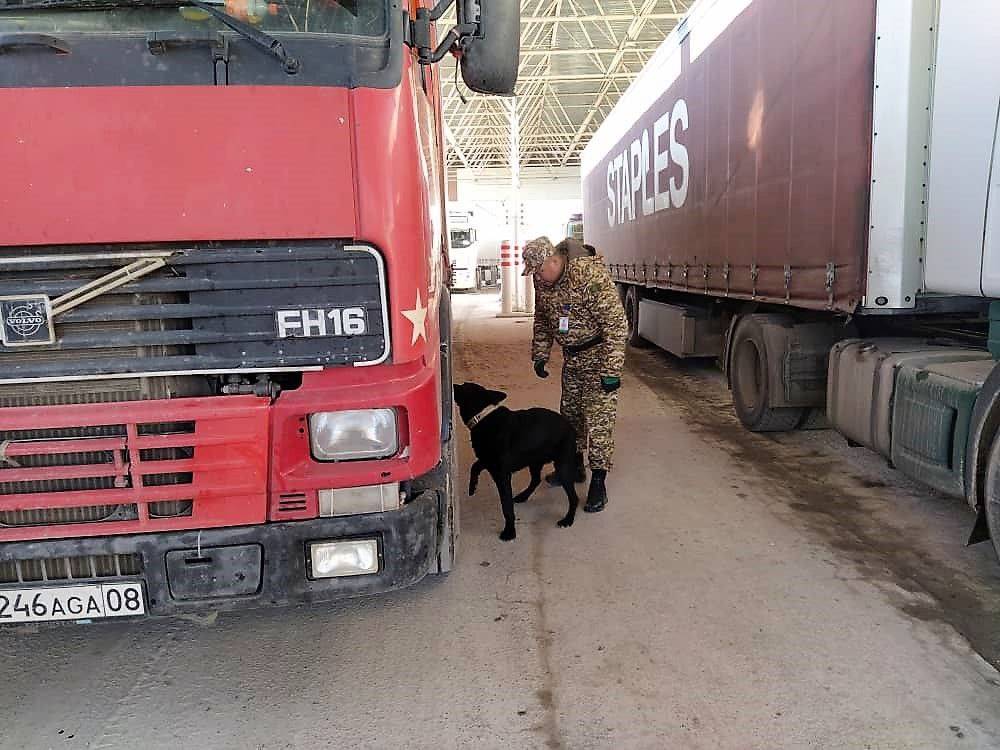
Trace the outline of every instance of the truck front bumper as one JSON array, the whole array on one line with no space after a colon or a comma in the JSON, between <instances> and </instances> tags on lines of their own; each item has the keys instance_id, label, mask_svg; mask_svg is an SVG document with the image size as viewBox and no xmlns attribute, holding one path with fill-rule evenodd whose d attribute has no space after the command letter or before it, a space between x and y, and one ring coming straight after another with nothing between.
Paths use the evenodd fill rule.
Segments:
<instances>
[{"instance_id":1,"label":"truck front bumper","mask_svg":"<svg viewBox=\"0 0 1000 750\"><path fill-rule=\"evenodd\" d=\"M426 576L436 560L439 531L439 495L428 489L399 510L382 513L215 529L30 542L13 542L0 545L0 562L136 554L141 560L142 574L126 578L101 578L100 583L141 580L145 586L148 614L155 616L193 614L291 604L321 602L380 593L409 586ZM362 539L378 540L379 568L376 573L333 578L311 578L309 548L310 543ZM80 580L27 581L1 585L0 589L78 584Z\"/></svg>"}]
</instances>

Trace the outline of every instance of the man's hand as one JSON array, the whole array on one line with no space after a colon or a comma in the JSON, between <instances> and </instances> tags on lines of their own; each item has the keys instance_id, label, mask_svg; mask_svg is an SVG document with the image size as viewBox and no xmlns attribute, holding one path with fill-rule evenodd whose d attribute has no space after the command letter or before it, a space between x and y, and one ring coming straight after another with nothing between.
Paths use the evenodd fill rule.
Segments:
<instances>
[{"instance_id":1,"label":"man's hand","mask_svg":"<svg viewBox=\"0 0 1000 750\"><path fill-rule=\"evenodd\" d=\"M604 392L609 394L615 392L620 388L621 384L620 378L616 376L601 376L601 387Z\"/></svg>"},{"instance_id":2,"label":"man's hand","mask_svg":"<svg viewBox=\"0 0 1000 750\"><path fill-rule=\"evenodd\" d=\"M534 370L536 375L540 378L547 378L549 374L546 369L547 360L535 360L534 363Z\"/></svg>"}]
</instances>

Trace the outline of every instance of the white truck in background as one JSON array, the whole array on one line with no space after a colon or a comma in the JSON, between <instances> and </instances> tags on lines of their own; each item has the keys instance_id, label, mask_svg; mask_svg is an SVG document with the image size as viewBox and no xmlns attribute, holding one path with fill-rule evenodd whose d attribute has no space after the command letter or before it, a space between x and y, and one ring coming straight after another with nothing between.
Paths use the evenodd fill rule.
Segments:
<instances>
[{"instance_id":1,"label":"white truck in background","mask_svg":"<svg viewBox=\"0 0 1000 750\"><path fill-rule=\"evenodd\" d=\"M452 271L452 289L462 291L478 289L478 265L479 245L473 212L453 209L448 211L449 251L449 259Z\"/></svg>"},{"instance_id":2,"label":"white truck in background","mask_svg":"<svg viewBox=\"0 0 1000 750\"><path fill-rule=\"evenodd\" d=\"M573 213L570 217L566 225L565 232L566 237L578 240L582 242L584 239L583 213Z\"/></svg>"},{"instance_id":3,"label":"white truck in background","mask_svg":"<svg viewBox=\"0 0 1000 750\"><path fill-rule=\"evenodd\" d=\"M679 357L716 357L726 372L738 418L751 431L795 430L829 423L850 441L878 452L902 473L968 502L977 515L970 543L991 538L1000 553L1000 288L1000 3L996 0L855 0L836 2L781 0L700 0L660 47L593 137L582 157L585 240L598 247L620 287L633 343L649 341Z\"/></svg>"}]
</instances>

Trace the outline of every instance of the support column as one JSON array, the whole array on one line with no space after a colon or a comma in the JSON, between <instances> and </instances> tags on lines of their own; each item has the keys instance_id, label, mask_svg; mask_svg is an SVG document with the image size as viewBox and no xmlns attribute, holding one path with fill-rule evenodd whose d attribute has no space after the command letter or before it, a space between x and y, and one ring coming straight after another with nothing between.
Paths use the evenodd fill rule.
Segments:
<instances>
[{"instance_id":1,"label":"support column","mask_svg":"<svg viewBox=\"0 0 1000 750\"><path fill-rule=\"evenodd\" d=\"M533 309L533 280L522 276L523 266L522 255L525 238L521 236L521 218L522 214L521 193L519 117L517 98L511 98L506 101L510 128L509 161L511 180L508 207L510 241L501 244L501 261L503 265L503 289L501 299L501 316L523 317Z\"/></svg>"},{"instance_id":2,"label":"support column","mask_svg":"<svg viewBox=\"0 0 1000 750\"><path fill-rule=\"evenodd\" d=\"M524 279L521 275L522 265L523 240L520 229L521 221L521 200L519 119L518 104L515 96L507 100L508 106L510 137L509 163L511 178L511 208L510 213L513 260L514 295L513 296L512 311L521 312L524 308Z\"/></svg>"},{"instance_id":3,"label":"support column","mask_svg":"<svg viewBox=\"0 0 1000 750\"><path fill-rule=\"evenodd\" d=\"M516 282L514 273L512 256L513 252L512 243L505 239L500 246L500 258L502 285L501 296L501 315L510 315L513 311L514 300L516 296Z\"/></svg>"}]
</instances>

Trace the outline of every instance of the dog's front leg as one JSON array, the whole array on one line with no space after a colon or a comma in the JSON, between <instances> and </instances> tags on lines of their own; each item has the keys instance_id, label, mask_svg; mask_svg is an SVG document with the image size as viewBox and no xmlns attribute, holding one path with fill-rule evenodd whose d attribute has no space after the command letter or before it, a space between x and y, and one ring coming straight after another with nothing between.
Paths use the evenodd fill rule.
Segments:
<instances>
[{"instance_id":1,"label":"dog's front leg","mask_svg":"<svg viewBox=\"0 0 1000 750\"><path fill-rule=\"evenodd\" d=\"M500 498L505 524L504 528L498 537L503 541L508 541L512 540L516 537L515 520L511 475L509 472L501 473L491 471L491 475L497 488Z\"/></svg>"},{"instance_id":2,"label":"dog's front leg","mask_svg":"<svg viewBox=\"0 0 1000 750\"><path fill-rule=\"evenodd\" d=\"M478 486L479 477L484 468L485 468L481 461L477 459L473 464L470 469L469 494L471 496L475 494Z\"/></svg>"}]
</instances>

